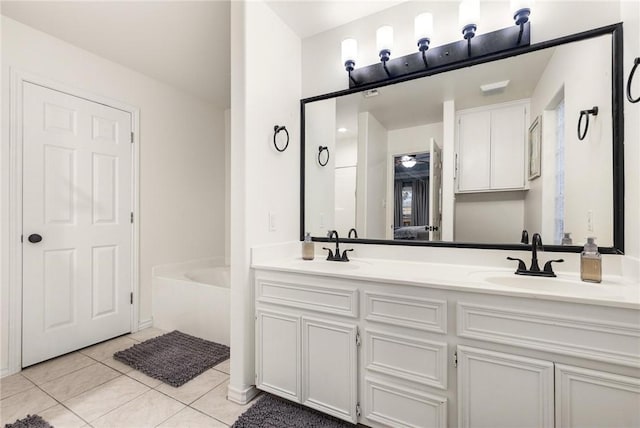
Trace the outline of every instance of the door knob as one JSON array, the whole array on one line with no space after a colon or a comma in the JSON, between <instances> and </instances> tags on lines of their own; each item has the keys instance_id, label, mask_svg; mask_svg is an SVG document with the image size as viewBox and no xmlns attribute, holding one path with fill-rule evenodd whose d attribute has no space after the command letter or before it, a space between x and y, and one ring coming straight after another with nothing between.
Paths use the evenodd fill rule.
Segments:
<instances>
[{"instance_id":1,"label":"door knob","mask_svg":"<svg viewBox=\"0 0 640 428\"><path fill-rule=\"evenodd\" d=\"M42 241L42 236L38 234L32 234L28 236L28 241L32 243L37 243Z\"/></svg>"}]
</instances>

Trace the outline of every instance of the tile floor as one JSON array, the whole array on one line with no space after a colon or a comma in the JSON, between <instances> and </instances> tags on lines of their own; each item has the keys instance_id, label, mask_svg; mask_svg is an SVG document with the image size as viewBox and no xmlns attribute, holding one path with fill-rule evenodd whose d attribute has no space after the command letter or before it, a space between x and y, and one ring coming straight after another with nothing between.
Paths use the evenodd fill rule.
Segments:
<instances>
[{"instance_id":1,"label":"tile floor","mask_svg":"<svg viewBox=\"0 0 640 428\"><path fill-rule=\"evenodd\" d=\"M96 427L131 428L155 427L170 428L211 427L215 428L230 426L255 400L244 406L228 401L226 395L229 376L229 360L225 361L178 388L172 387L145 375L113 359L113 353L163 333L160 329L149 328L129 335L119 337L28 368L19 373L0 380L0 427L33 413L41 416L56 428Z\"/></svg>"}]
</instances>

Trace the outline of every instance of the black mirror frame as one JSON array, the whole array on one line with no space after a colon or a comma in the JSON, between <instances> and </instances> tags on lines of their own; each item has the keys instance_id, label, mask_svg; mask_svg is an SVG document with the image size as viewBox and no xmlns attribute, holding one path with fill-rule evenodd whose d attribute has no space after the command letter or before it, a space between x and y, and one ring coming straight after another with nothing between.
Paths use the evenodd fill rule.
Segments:
<instances>
[{"instance_id":1,"label":"black mirror frame","mask_svg":"<svg viewBox=\"0 0 640 428\"><path fill-rule=\"evenodd\" d=\"M435 70L426 69L422 72L360 87L333 92L300 100L300 134L301 138L300 179L300 241L304 240L305 226L305 105L310 102L319 101L360 92L475 65L507 58L556 46L606 35L612 35L612 102L613 160L613 247L599 247L599 251L604 254L624 254L624 117L623 78L623 23L618 23L516 49L505 52L470 59ZM353 243L414 246L512 250L529 250L531 245L517 244L492 244L457 242L402 241L371 239L346 239ZM571 252L578 253L582 251L583 246L544 245L545 251L556 252ZM327 242L328 238L312 237L314 241Z\"/></svg>"}]
</instances>

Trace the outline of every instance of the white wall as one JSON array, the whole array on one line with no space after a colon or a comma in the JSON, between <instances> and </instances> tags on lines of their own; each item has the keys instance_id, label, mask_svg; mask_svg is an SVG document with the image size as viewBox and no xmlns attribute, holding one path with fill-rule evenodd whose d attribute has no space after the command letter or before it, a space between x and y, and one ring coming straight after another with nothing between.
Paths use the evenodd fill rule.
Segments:
<instances>
[{"instance_id":1,"label":"white wall","mask_svg":"<svg viewBox=\"0 0 640 428\"><path fill-rule=\"evenodd\" d=\"M565 122L564 126L565 146L565 201L564 230L571 233L576 244L584 243L585 236L597 236L599 245L613 246L613 215L612 204L604 204L600 201L612 201L612 135L602 130L612 129L612 112L610 86L611 76L611 37L606 36L556 48L531 97L531 121L543 113L563 89L565 100ZM541 177L530 182L531 188L527 193L526 212L532 219L526 223L529 231L540 231L545 215L553 218L555 187L555 146L550 134L554 134L552 123L545 117L542 124L543 131ZM599 106L598 116L590 118L589 132L583 141L578 140L576 132L580 110L589 109L593 106ZM593 231L587 230L587 211L593 212ZM590 82L607 82L601 85L595 85ZM543 236L551 237L548 230ZM598 168L587 168L596 164ZM585 188L589 189L588 193L583 192Z\"/></svg>"},{"instance_id":2,"label":"white wall","mask_svg":"<svg viewBox=\"0 0 640 428\"><path fill-rule=\"evenodd\" d=\"M362 231L360 235L369 239L386 239L386 229L385 225L386 219L386 178L387 168L386 161L388 138L388 131L370 112L363 112L358 114L358 158L360 166L357 172L357 201L356 205L358 230Z\"/></svg>"},{"instance_id":3,"label":"white wall","mask_svg":"<svg viewBox=\"0 0 640 428\"><path fill-rule=\"evenodd\" d=\"M151 269L153 265L224 255L224 125L223 112L196 98L167 85L97 56L10 19L2 16L2 147L0 152L2 169L0 247L2 252L1 278L2 282L2 367L6 369L7 355L7 318L9 301L6 294L8 287L7 255L9 251L7 235L8 192L9 106L10 67L41 76L68 86L140 107L140 211L137 215L140 233L140 322L150 321L152 315L151 300Z\"/></svg>"},{"instance_id":4,"label":"white wall","mask_svg":"<svg viewBox=\"0 0 640 428\"><path fill-rule=\"evenodd\" d=\"M430 148L430 138L434 138L437 144L441 147L443 139L443 122L427 124L409 128L397 129L388 131L388 155L391 156L410 153L424 152L428 152Z\"/></svg>"},{"instance_id":5,"label":"white wall","mask_svg":"<svg viewBox=\"0 0 640 428\"><path fill-rule=\"evenodd\" d=\"M330 99L307 104L305 115L308 119L305 124L305 229L313 236L325 236L328 230L334 229L335 204L334 191L335 172L336 162L338 158L336 147L336 99ZM319 146L328 147L329 156L327 165L323 166L318 162L318 156ZM326 159L327 154L324 150L321 157L323 163Z\"/></svg>"},{"instance_id":6,"label":"white wall","mask_svg":"<svg viewBox=\"0 0 640 428\"><path fill-rule=\"evenodd\" d=\"M524 205L522 192L496 192L465 194L457 194L455 201L455 219L454 238L456 242L507 243L518 244L520 240L524 221Z\"/></svg>"},{"instance_id":7,"label":"white wall","mask_svg":"<svg viewBox=\"0 0 640 428\"><path fill-rule=\"evenodd\" d=\"M250 247L299 239L299 143L300 139L299 124L301 41L263 1L231 2L231 187L231 373L228 398L243 403L254 395L254 313L252 276L250 272ZM287 126L291 140L288 149L283 154L276 151L272 143L273 128L275 124ZM270 212L276 215L276 231L269 231L268 221Z\"/></svg>"},{"instance_id":8,"label":"white wall","mask_svg":"<svg viewBox=\"0 0 640 428\"><path fill-rule=\"evenodd\" d=\"M335 154L335 181L334 185L335 193L335 204L334 229L338 232L340 237L346 237L351 228L356 228L356 196L357 188L356 184L357 180L357 138L349 137L336 139Z\"/></svg>"}]
</instances>

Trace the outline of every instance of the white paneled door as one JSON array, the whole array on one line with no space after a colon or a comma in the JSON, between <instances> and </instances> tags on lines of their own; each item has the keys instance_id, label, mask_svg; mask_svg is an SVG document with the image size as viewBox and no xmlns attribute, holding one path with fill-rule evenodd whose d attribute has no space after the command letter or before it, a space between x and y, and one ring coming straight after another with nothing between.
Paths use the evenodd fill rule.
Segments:
<instances>
[{"instance_id":1,"label":"white paneled door","mask_svg":"<svg viewBox=\"0 0 640 428\"><path fill-rule=\"evenodd\" d=\"M27 366L127 332L131 331L132 249L132 169L131 114L120 110L26 82L23 86L23 334L22 367Z\"/></svg>"}]
</instances>

